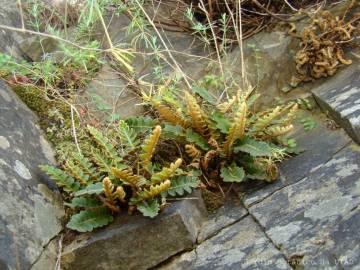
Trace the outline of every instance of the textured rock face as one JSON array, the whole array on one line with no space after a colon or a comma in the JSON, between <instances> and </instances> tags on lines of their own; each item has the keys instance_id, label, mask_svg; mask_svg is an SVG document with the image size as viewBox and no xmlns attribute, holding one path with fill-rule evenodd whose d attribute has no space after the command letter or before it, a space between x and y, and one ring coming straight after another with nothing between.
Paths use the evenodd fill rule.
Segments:
<instances>
[{"instance_id":1,"label":"textured rock face","mask_svg":"<svg viewBox=\"0 0 360 270\"><path fill-rule=\"evenodd\" d=\"M78 270L86 269L127 270L138 270L147 269L156 265L173 255L179 252L192 247L196 240L199 231L200 225L206 215L201 204L201 199L197 192L196 199L186 199L173 204L161 214L154 219L146 218L138 215L134 216L125 215L120 217L112 224L105 229L88 235L83 234L65 249L63 254L62 261L65 269Z\"/></svg>"},{"instance_id":2,"label":"textured rock face","mask_svg":"<svg viewBox=\"0 0 360 270\"><path fill-rule=\"evenodd\" d=\"M281 254L265 236L258 225L253 221L251 217L247 217L242 220L220 232L219 234L210 239L203 242L192 251L184 254L167 264L157 269L169 270L176 269L186 270L197 269L197 270L230 269L292 269Z\"/></svg>"},{"instance_id":3,"label":"textured rock face","mask_svg":"<svg viewBox=\"0 0 360 270\"><path fill-rule=\"evenodd\" d=\"M360 62L355 62L349 67L340 72L326 82L318 88L313 90L313 93L320 106L334 118L340 126L344 128L355 141L360 144L360 80L359 76L360 70Z\"/></svg>"},{"instance_id":4,"label":"textured rock face","mask_svg":"<svg viewBox=\"0 0 360 270\"><path fill-rule=\"evenodd\" d=\"M251 207L249 211L265 229L266 233L281 250L289 260L297 259L306 269L335 268L337 264L347 269L356 269L360 262L358 254L360 237L358 227L360 210L358 207L360 203L360 148L355 145L350 145L341 151L326 163L297 183L281 189L259 203Z\"/></svg>"},{"instance_id":5,"label":"textured rock face","mask_svg":"<svg viewBox=\"0 0 360 270\"><path fill-rule=\"evenodd\" d=\"M0 81L0 199L0 269L29 269L40 255L44 247L62 228L60 221L64 214L61 205L61 200L53 185L40 171L38 167L41 164L48 164L54 162L51 148L40 133L39 129L34 123L35 119L33 115L4 84Z\"/></svg>"}]
</instances>

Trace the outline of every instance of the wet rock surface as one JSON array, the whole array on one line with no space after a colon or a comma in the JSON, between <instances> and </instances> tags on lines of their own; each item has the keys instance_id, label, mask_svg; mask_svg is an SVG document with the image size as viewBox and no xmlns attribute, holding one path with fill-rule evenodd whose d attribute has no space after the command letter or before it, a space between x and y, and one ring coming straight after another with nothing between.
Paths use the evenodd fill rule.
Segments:
<instances>
[{"instance_id":1,"label":"wet rock surface","mask_svg":"<svg viewBox=\"0 0 360 270\"><path fill-rule=\"evenodd\" d=\"M45 245L62 230L61 219L64 215L59 194L55 186L37 167L42 164L53 164L54 160L51 147L40 133L39 127L35 124L36 118L14 94L7 87L4 83L0 81L0 204L0 269L28 269L38 259Z\"/></svg>"},{"instance_id":2,"label":"wet rock surface","mask_svg":"<svg viewBox=\"0 0 360 270\"><path fill-rule=\"evenodd\" d=\"M205 210L201 202L200 193L196 192L187 199L174 203L162 213L154 219L146 218L139 215L132 216L126 215L121 216L112 224L104 229L88 235L83 234L71 244L65 248L63 253L62 262L65 268L75 270L90 269L138 270L151 268L173 255L186 249L190 249L196 242L197 236L199 232L200 226L206 216Z\"/></svg>"}]
</instances>

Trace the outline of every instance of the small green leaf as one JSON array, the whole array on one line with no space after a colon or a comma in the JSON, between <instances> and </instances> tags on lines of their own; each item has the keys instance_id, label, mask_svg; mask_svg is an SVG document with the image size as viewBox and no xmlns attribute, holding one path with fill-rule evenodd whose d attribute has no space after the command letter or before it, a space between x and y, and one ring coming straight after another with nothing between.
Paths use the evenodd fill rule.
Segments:
<instances>
[{"instance_id":1,"label":"small green leaf","mask_svg":"<svg viewBox=\"0 0 360 270\"><path fill-rule=\"evenodd\" d=\"M84 210L72 216L69 222L66 226L71 229L74 230L81 232L86 232L91 231L96 228L104 226L108 224L113 221L113 217L110 213L108 209L105 207L100 207L102 208L98 208L89 210Z\"/></svg>"},{"instance_id":2,"label":"small green leaf","mask_svg":"<svg viewBox=\"0 0 360 270\"><path fill-rule=\"evenodd\" d=\"M91 184L87 186L83 189L79 191L75 192L75 196L91 195L94 194L101 194L103 191L103 187L102 182L97 182L99 183Z\"/></svg>"},{"instance_id":3,"label":"small green leaf","mask_svg":"<svg viewBox=\"0 0 360 270\"><path fill-rule=\"evenodd\" d=\"M210 148L208 144L204 138L199 134L193 131L192 129L188 128L186 131L186 140L191 143L194 143L200 147L204 150L210 150Z\"/></svg>"},{"instance_id":4,"label":"small green leaf","mask_svg":"<svg viewBox=\"0 0 360 270\"><path fill-rule=\"evenodd\" d=\"M140 211L144 216L152 218L159 214L160 207L158 202L155 198L154 200L148 201L144 201L138 204L137 207L138 211Z\"/></svg>"},{"instance_id":5,"label":"small green leaf","mask_svg":"<svg viewBox=\"0 0 360 270\"><path fill-rule=\"evenodd\" d=\"M164 194L166 195L175 196L177 195L182 196L186 193L191 193L193 188L196 188L199 184L200 182L198 177L192 176L180 176L173 178L171 181L171 186Z\"/></svg>"},{"instance_id":6,"label":"small green leaf","mask_svg":"<svg viewBox=\"0 0 360 270\"><path fill-rule=\"evenodd\" d=\"M316 122L310 117L306 117L302 119L301 120L301 124L302 122L305 131L309 131L315 128L316 126Z\"/></svg>"},{"instance_id":7,"label":"small green leaf","mask_svg":"<svg viewBox=\"0 0 360 270\"><path fill-rule=\"evenodd\" d=\"M140 117L132 117L125 120L129 127L135 130L135 132L139 133L143 133L153 128L156 124L156 120L155 120L148 116L143 117L139 116Z\"/></svg>"},{"instance_id":8,"label":"small green leaf","mask_svg":"<svg viewBox=\"0 0 360 270\"><path fill-rule=\"evenodd\" d=\"M94 198L82 197L76 197L72 199L70 203L64 203L64 205L65 205L72 208L80 207L87 208L91 208L101 206L102 204L100 201Z\"/></svg>"},{"instance_id":9,"label":"small green leaf","mask_svg":"<svg viewBox=\"0 0 360 270\"><path fill-rule=\"evenodd\" d=\"M207 102L211 104L215 105L217 101L216 101L215 97L211 95L207 89L199 87L194 87L193 86L192 91L200 96Z\"/></svg>"},{"instance_id":10,"label":"small green leaf","mask_svg":"<svg viewBox=\"0 0 360 270\"><path fill-rule=\"evenodd\" d=\"M219 112L216 112L211 115L211 119L216 123L215 127L219 129L222 133L227 134L231 126L231 124L229 120L224 115Z\"/></svg>"},{"instance_id":11,"label":"small green leaf","mask_svg":"<svg viewBox=\"0 0 360 270\"><path fill-rule=\"evenodd\" d=\"M243 168L241 167L236 166L236 165L234 162L231 166L227 167L223 166L221 169L221 177L222 177L224 182L241 182L245 180L245 172Z\"/></svg>"},{"instance_id":12,"label":"small green leaf","mask_svg":"<svg viewBox=\"0 0 360 270\"><path fill-rule=\"evenodd\" d=\"M162 136L171 139L175 139L180 137L184 137L185 136L183 128L181 126L177 125L176 126L166 123L163 128L162 131Z\"/></svg>"},{"instance_id":13,"label":"small green leaf","mask_svg":"<svg viewBox=\"0 0 360 270\"><path fill-rule=\"evenodd\" d=\"M234 147L234 153L243 152L250 154L250 155L255 157L262 156L272 156L273 152L272 147L267 143L263 141L258 141L248 137L245 138L245 139L241 141L241 143Z\"/></svg>"}]
</instances>

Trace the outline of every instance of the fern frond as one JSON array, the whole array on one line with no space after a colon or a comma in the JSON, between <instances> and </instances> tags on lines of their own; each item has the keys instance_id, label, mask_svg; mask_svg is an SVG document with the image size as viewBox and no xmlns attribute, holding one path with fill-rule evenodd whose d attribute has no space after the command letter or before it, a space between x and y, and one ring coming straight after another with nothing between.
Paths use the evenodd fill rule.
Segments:
<instances>
[{"instance_id":1,"label":"fern frond","mask_svg":"<svg viewBox=\"0 0 360 270\"><path fill-rule=\"evenodd\" d=\"M166 168L166 167L162 169L163 170L159 172L152 175L151 179L151 183L154 184L158 184L166 180L171 178L175 173L177 169L181 166L182 162L182 159L177 159L175 162L170 164L170 167Z\"/></svg>"},{"instance_id":2,"label":"fern frond","mask_svg":"<svg viewBox=\"0 0 360 270\"><path fill-rule=\"evenodd\" d=\"M116 189L116 190L113 194L116 199L117 197L120 201L124 201L124 200L126 196L126 194L122 186L118 186Z\"/></svg>"},{"instance_id":3,"label":"fern frond","mask_svg":"<svg viewBox=\"0 0 360 270\"><path fill-rule=\"evenodd\" d=\"M188 155L190 157L193 159L197 159L200 158L201 154L201 151L197 149L194 145L185 145L185 151Z\"/></svg>"},{"instance_id":4,"label":"fern frond","mask_svg":"<svg viewBox=\"0 0 360 270\"><path fill-rule=\"evenodd\" d=\"M117 178L136 189L139 189L145 183L144 178L138 175L134 175L132 171L129 169L120 170L120 169L112 167L112 174Z\"/></svg>"},{"instance_id":5,"label":"fern frond","mask_svg":"<svg viewBox=\"0 0 360 270\"><path fill-rule=\"evenodd\" d=\"M105 137L100 131L93 127L88 125L87 127L89 131L89 132L96 142L106 154L108 158L112 160L112 162L116 164L117 163L122 161L122 159L118 154L116 150L113 145L109 142L108 138Z\"/></svg>"},{"instance_id":6,"label":"fern frond","mask_svg":"<svg viewBox=\"0 0 360 270\"><path fill-rule=\"evenodd\" d=\"M78 182L62 170L48 165L42 165L38 167L47 174L48 174L53 181L55 181L58 186L63 188L64 191L69 192L75 192L79 190L80 186Z\"/></svg>"},{"instance_id":7,"label":"fern frond","mask_svg":"<svg viewBox=\"0 0 360 270\"><path fill-rule=\"evenodd\" d=\"M222 103L218 105L217 104L217 108L218 108L220 112L224 114L228 112L235 103L237 101L237 97L235 94L232 98L227 101Z\"/></svg>"},{"instance_id":8,"label":"fern frond","mask_svg":"<svg viewBox=\"0 0 360 270\"><path fill-rule=\"evenodd\" d=\"M117 132L121 140L123 146L124 146L130 150L132 150L136 148L139 144L140 143L138 139L137 140L137 135L135 131L129 127L127 123L125 121L121 120L120 119L119 124L117 130Z\"/></svg>"},{"instance_id":9,"label":"fern frond","mask_svg":"<svg viewBox=\"0 0 360 270\"><path fill-rule=\"evenodd\" d=\"M171 181L169 180L167 180L157 185L151 185L149 189L145 189L145 190L139 193L139 197L143 200L147 200L155 197L159 195L163 192L169 189L171 185Z\"/></svg>"},{"instance_id":10,"label":"fern frond","mask_svg":"<svg viewBox=\"0 0 360 270\"><path fill-rule=\"evenodd\" d=\"M245 101L242 101L239 105L239 107L235 115L231 126L229 130L229 133L227 134L225 142L223 146L224 151L227 155L231 153L231 148L234 142L238 139L242 139L244 136L245 132L246 118L247 110L247 106Z\"/></svg>"},{"instance_id":11,"label":"fern frond","mask_svg":"<svg viewBox=\"0 0 360 270\"><path fill-rule=\"evenodd\" d=\"M98 180L99 174L96 169L88 158L83 155L79 153L76 153L72 155L72 156L74 160L80 167L84 173L84 174L88 175L91 180L96 181L97 178Z\"/></svg>"},{"instance_id":12,"label":"fern frond","mask_svg":"<svg viewBox=\"0 0 360 270\"><path fill-rule=\"evenodd\" d=\"M201 109L196 100L192 95L187 92L185 92L185 98L187 105L187 111L189 115L191 118L191 125L193 129L204 137L208 138L209 134L205 114Z\"/></svg>"},{"instance_id":13,"label":"fern frond","mask_svg":"<svg viewBox=\"0 0 360 270\"><path fill-rule=\"evenodd\" d=\"M152 106L156 109L159 114L161 118L170 123L176 126L177 125L182 126L180 127L187 128L188 126L188 124L185 119L182 118L178 113L173 111L171 108L166 105L161 103L161 102L156 100L152 100L151 102Z\"/></svg>"},{"instance_id":14,"label":"fern frond","mask_svg":"<svg viewBox=\"0 0 360 270\"><path fill-rule=\"evenodd\" d=\"M252 128L252 132L255 134L257 134L264 131L271 123L272 121L282 113L282 108L279 106L277 106L268 113L258 118Z\"/></svg>"},{"instance_id":15,"label":"fern frond","mask_svg":"<svg viewBox=\"0 0 360 270\"><path fill-rule=\"evenodd\" d=\"M89 156L92 161L98 166L98 170L101 172L107 172L107 173L111 172L112 164L111 160L107 158L107 156L103 154L100 150L93 147L91 147L89 152Z\"/></svg>"},{"instance_id":16,"label":"fern frond","mask_svg":"<svg viewBox=\"0 0 360 270\"><path fill-rule=\"evenodd\" d=\"M156 147L161 134L161 128L160 126L156 126L151 135L145 140L143 145L142 148L142 154L139 155L143 168L147 168L151 160Z\"/></svg>"},{"instance_id":17,"label":"fern frond","mask_svg":"<svg viewBox=\"0 0 360 270\"><path fill-rule=\"evenodd\" d=\"M68 160L65 164L65 166L67 170L71 175L73 177L82 184L85 185L88 183L92 182L90 181L89 180L89 176L84 173L80 167L75 164L70 160Z\"/></svg>"},{"instance_id":18,"label":"fern frond","mask_svg":"<svg viewBox=\"0 0 360 270\"><path fill-rule=\"evenodd\" d=\"M290 107L292 108L290 108L285 120L283 122L284 126L285 125L291 124L291 123L294 119L299 108L299 106L296 102L295 104Z\"/></svg>"},{"instance_id":19,"label":"fern frond","mask_svg":"<svg viewBox=\"0 0 360 270\"><path fill-rule=\"evenodd\" d=\"M282 136L288 133L293 130L293 125L291 124L287 124L289 125L277 125L270 127L267 129L266 129L265 133L274 137Z\"/></svg>"},{"instance_id":20,"label":"fern frond","mask_svg":"<svg viewBox=\"0 0 360 270\"><path fill-rule=\"evenodd\" d=\"M113 192L114 186L109 178L110 177L105 177L102 182L103 184L103 189L104 193L107 198L112 199L113 195Z\"/></svg>"}]
</instances>

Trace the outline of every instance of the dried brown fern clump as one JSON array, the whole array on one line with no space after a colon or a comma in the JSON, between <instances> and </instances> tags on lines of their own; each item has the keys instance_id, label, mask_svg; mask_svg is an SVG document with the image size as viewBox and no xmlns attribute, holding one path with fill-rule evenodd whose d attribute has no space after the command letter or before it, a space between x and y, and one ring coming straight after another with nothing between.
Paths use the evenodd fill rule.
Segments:
<instances>
[{"instance_id":1,"label":"dried brown fern clump","mask_svg":"<svg viewBox=\"0 0 360 270\"><path fill-rule=\"evenodd\" d=\"M352 1L344 13L342 17L336 16L329 11L320 11L316 16L312 18L311 24L304 28L300 36L302 48L297 52L295 58L297 74L291 78L291 83L295 88L300 82L309 81L320 78L334 75L338 68L342 65L350 65L353 61L344 57L344 48L351 43L359 32L360 13L356 13L348 20L347 15L352 8L357 5L356 1Z\"/></svg>"}]
</instances>

